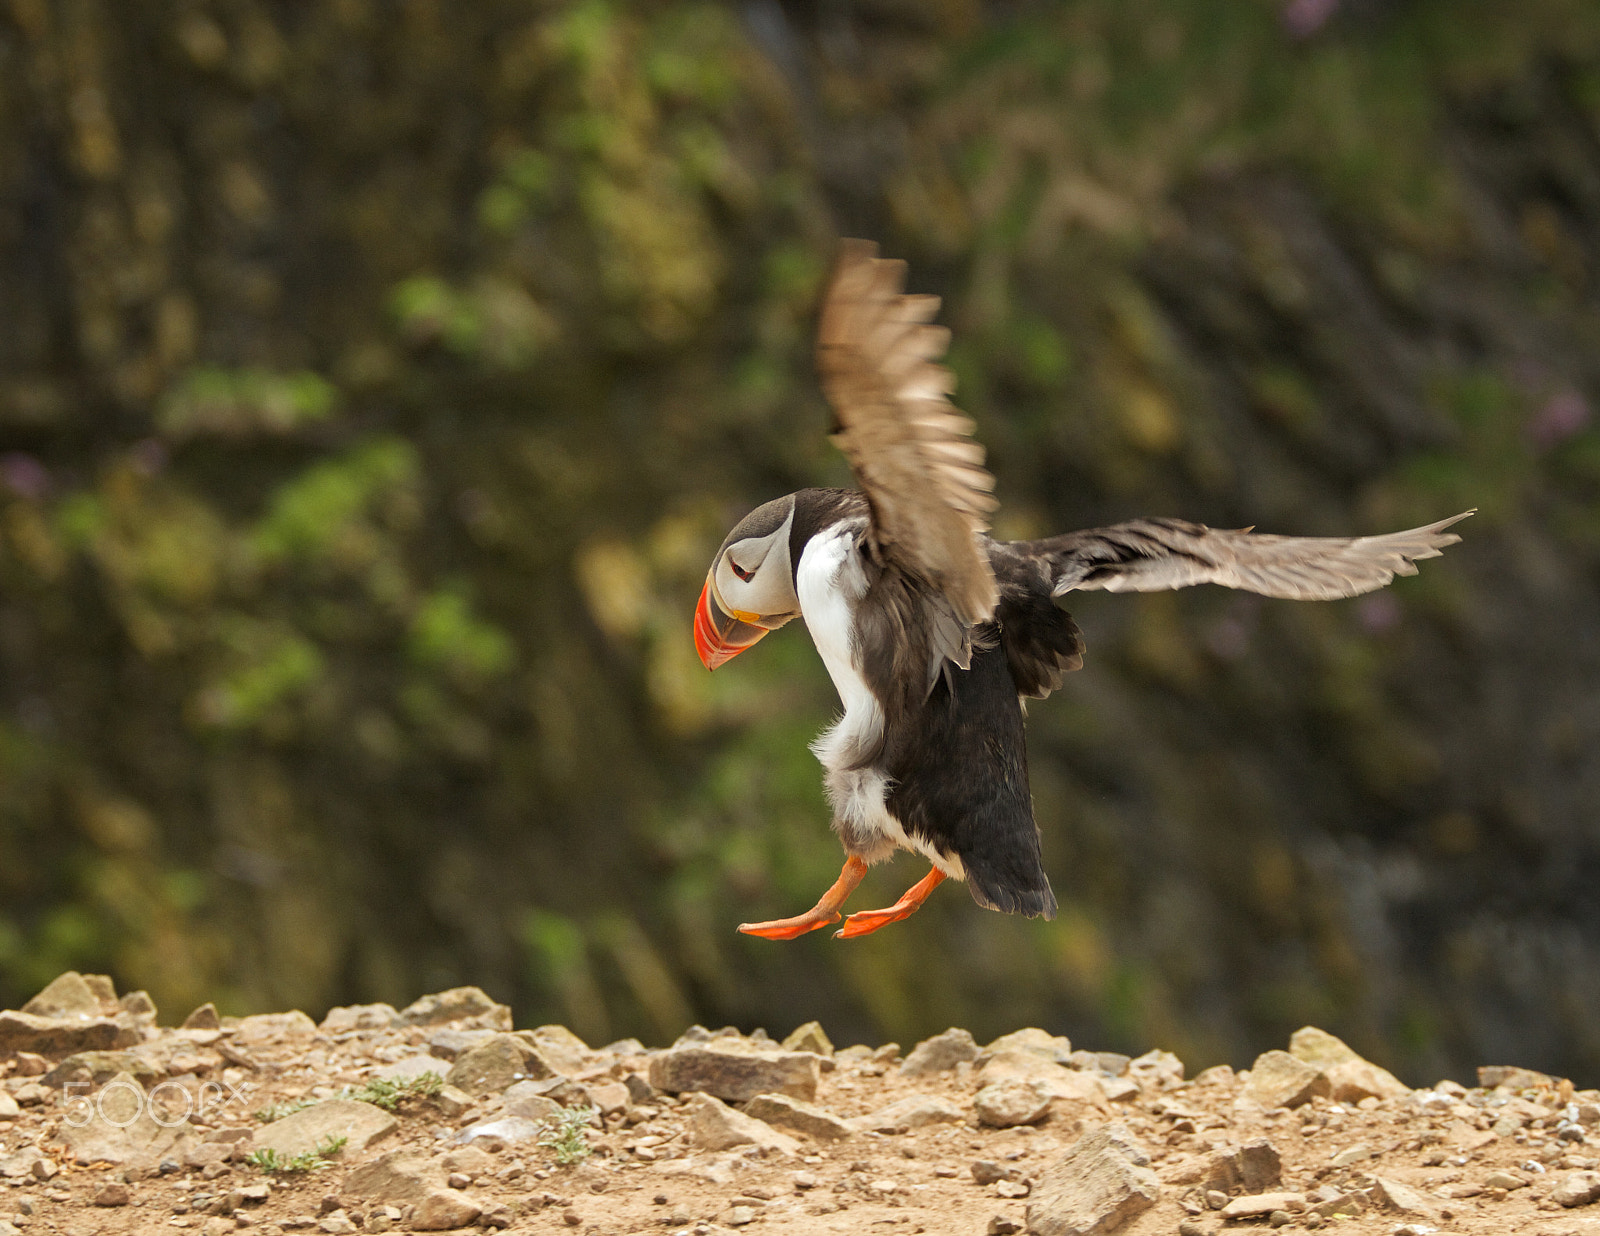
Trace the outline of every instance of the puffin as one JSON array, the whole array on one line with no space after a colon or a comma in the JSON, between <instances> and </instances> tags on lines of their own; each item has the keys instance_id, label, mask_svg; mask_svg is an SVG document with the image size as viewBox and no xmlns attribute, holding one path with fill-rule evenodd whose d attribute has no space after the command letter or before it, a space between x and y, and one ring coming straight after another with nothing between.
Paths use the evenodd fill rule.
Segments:
<instances>
[{"instance_id":1,"label":"puffin","mask_svg":"<svg viewBox=\"0 0 1600 1236\"><path fill-rule=\"evenodd\" d=\"M997 500L974 424L952 405L953 375L942 363L950 331L933 324L940 298L905 293L905 263L881 258L871 241L844 241L825 290L815 360L833 420L831 438L846 457L859 489L809 488L764 503L738 522L715 554L694 613L694 638L701 661L712 671L795 618L802 619L839 695L843 713L813 743L845 860L840 876L811 909L793 917L739 925L740 933L786 940L840 921L844 903L870 867L905 849L925 857L931 870L890 907L850 913L836 936L860 937L913 914L944 879L963 880L977 905L1005 913L1052 918L1058 906L1045 870L1029 789L1024 728L1025 700L1046 698L1082 665L1085 640L1060 600L1072 591L1151 592L1211 583L1279 599L1320 600L1360 595L1382 587L1461 538L1447 530L1474 510L1406 531L1355 538L1292 537L1212 528L1175 518L1147 518L1035 540L1002 541L988 535Z\"/></svg>"}]
</instances>

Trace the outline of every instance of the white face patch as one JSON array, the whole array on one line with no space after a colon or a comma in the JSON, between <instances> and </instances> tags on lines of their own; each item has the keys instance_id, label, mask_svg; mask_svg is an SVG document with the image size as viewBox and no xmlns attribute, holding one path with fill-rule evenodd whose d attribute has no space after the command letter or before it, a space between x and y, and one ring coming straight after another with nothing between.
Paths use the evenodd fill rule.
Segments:
<instances>
[{"instance_id":1,"label":"white face patch","mask_svg":"<svg viewBox=\"0 0 1600 1236\"><path fill-rule=\"evenodd\" d=\"M798 614L800 606L795 590L789 552L789 539L793 511L779 528L767 535L742 539L727 546L718 557L711 576L716 602L727 614L742 621L772 628L780 626Z\"/></svg>"}]
</instances>

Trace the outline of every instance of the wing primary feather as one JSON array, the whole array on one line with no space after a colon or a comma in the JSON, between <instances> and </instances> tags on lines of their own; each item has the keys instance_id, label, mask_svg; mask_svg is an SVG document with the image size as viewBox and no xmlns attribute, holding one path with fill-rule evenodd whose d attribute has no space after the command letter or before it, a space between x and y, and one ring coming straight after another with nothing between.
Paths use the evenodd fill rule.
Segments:
<instances>
[{"instance_id":1,"label":"wing primary feather","mask_svg":"<svg viewBox=\"0 0 1600 1236\"><path fill-rule=\"evenodd\" d=\"M1025 544L1026 550L1046 562L1055 596L1074 590L1155 591L1212 583L1285 599L1330 599L1359 595L1387 585L1397 575L1415 575L1417 561L1439 556L1443 548L1461 539L1448 528L1476 512L1468 511L1422 527L1376 536L1353 538L1288 537L1243 530L1217 530L1179 520L1147 519Z\"/></svg>"},{"instance_id":2,"label":"wing primary feather","mask_svg":"<svg viewBox=\"0 0 1600 1236\"><path fill-rule=\"evenodd\" d=\"M871 521L866 538L872 560L903 572L943 599L935 644L946 657L953 648L964 658L969 628L992 617L998 593L983 541L996 504L983 449L971 436L975 425L947 400L955 387L954 376L941 361L951 341L949 329L931 323L941 304L938 296L905 294L905 262L878 258L876 245L863 241L844 241L824 301L818 335L817 364L834 419L833 439L846 456L869 504Z\"/></svg>"}]
</instances>

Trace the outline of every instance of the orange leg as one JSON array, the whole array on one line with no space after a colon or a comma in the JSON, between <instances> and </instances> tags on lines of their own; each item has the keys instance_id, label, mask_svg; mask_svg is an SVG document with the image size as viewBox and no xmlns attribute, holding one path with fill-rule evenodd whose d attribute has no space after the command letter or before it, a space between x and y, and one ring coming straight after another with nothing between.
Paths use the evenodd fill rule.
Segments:
<instances>
[{"instance_id":1,"label":"orange leg","mask_svg":"<svg viewBox=\"0 0 1600 1236\"><path fill-rule=\"evenodd\" d=\"M893 922L904 919L919 909L928 896L946 877L944 873L935 868L926 876L903 895L896 904L884 910L871 910L854 913L846 919L844 927L835 934L839 938L852 938L873 932Z\"/></svg>"},{"instance_id":2,"label":"orange leg","mask_svg":"<svg viewBox=\"0 0 1600 1236\"><path fill-rule=\"evenodd\" d=\"M859 884L867 870L867 863L853 856L846 861L838 879L813 908L805 913L795 917L767 922L741 924L738 929L742 933L760 936L771 939L792 939L802 934L833 923L841 919L840 906Z\"/></svg>"}]
</instances>

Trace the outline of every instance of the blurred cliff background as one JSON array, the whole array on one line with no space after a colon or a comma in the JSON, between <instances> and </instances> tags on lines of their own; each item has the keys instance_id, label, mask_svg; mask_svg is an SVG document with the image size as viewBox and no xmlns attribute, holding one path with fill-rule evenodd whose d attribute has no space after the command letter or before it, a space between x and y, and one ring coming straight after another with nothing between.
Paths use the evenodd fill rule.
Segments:
<instances>
[{"instance_id":1,"label":"blurred cliff background","mask_svg":"<svg viewBox=\"0 0 1600 1236\"><path fill-rule=\"evenodd\" d=\"M149 988L168 1019L209 998L233 1012L389 1000L466 982L591 1039L671 1040L690 1019L783 1030L816 1015L839 1041L911 1040L955 1023L984 1036L1035 1023L1097 1049L1173 1048L1192 1066L1240 1064L1313 1021L1419 1084L1509 1061L1600 1082L1600 11L1591 0L654 0L3 0L0 4L0 1005L14 1005L68 966ZM1062 914L1051 924L984 913L953 886L907 923L848 946L822 933L785 946L736 936L733 925L807 907L840 865L809 741L836 703L805 633L787 630L712 678L694 657L690 613L713 548L748 507L803 485L847 483L809 365L815 301L838 235L872 236L912 264L912 288L944 294L961 391L1000 479L1001 535L1030 536L1155 513L1303 535L1387 531L1479 506L1461 545L1388 591L1347 603L1292 605L1220 591L1075 599L1089 664L1029 720L1034 796ZM885 904L922 873L908 858L874 873L853 905Z\"/></svg>"}]
</instances>

